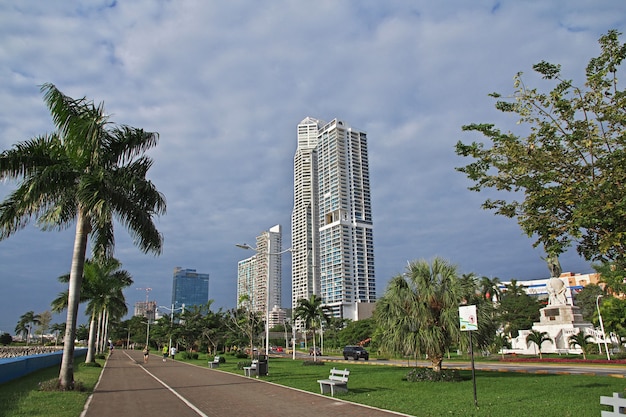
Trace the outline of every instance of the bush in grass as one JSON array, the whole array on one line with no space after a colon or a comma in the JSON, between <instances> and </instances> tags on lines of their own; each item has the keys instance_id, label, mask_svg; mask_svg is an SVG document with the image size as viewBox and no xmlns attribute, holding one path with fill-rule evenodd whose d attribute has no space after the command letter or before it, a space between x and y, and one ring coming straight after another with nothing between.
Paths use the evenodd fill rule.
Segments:
<instances>
[{"instance_id":1,"label":"bush in grass","mask_svg":"<svg viewBox=\"0 0 626 417\"><path fill-rule=\"evenodd\" d=\"M306 360L302 362L303 367L304 366L322 366L326 364L322 361L321 361Z\"/></svg>"},{"instance_id":2,"label":"bush in grass","mask_svg":"<svg viewBox=\"0 0 626 417\"><path fill-rule=\"evenodd\" d=\"M183 351L181 354L182 359L189 360L196 360L199 358L199 354L196 352Z\"/></svg>"},{"instance_id":3,"label":"bush in grass","mask_svg":"<svg viewBox=\"0 0 626 417\"><path fill-rule=\"evenodd\" d=\"M83 363L82 363L78 366L85 367L101 367L101 365L97 362L93 361L95 362Z\"/></svg>"},{"instance_id":4,"label":"bush in grass","mask_svg":"<svg viewBox=\"0 0 626 417\"><path fill-rule=\"evenodd\" d=\"M430 368L414 368L406 375L405 379L409 382L458 382L462 380L461 376L458 370L448 369L441 370L440 372L435 372Z\"/></svg>"},{"instance_id":5,"label":"bush in grass","mask_svg":"<svg viewBox=\"0 0 626 417\"><path fill-rule=\"evenodd\" d=\"M237 369L239 370L243 370L244 367L249 367L253 364L252 363L249 359L248 361L241 361L237 363Z\"/></svg>"},{"instance_id":6,"label":"bush in grass","mask_svg":"<svg viewBox=\"0 0 626 417\"><path fill-rule=\"evenodd\" d=\"M86 390L84 384L80 381L75 381L66 388L61 387L59 379L55 378L50 380L44 381L39 383L39 391L44 391L48 392L55 391L77 391L82 392Z\"/></svg>"}]
</instances>

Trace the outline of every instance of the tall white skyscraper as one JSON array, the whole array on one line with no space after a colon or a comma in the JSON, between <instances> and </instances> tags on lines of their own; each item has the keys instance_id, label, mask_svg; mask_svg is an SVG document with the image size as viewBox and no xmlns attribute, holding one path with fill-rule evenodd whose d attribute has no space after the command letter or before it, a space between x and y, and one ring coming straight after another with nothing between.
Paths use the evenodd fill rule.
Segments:
<instances>
[{"instance_id":1,"label":"tall white skyscraper","mask_svg":"<svg viewBox=\"0 0 626 417\"><path fill-rule=\"evenodd\" d=\"M298 146L294 159L294 208L292 216L293 274L293 307L300 298L307 298L312 294L320 295L325 305L331 308L334 316L358 320L365 302L372 306L376 299L373 240L373 226L371 205L367 143L366 133L353 128L336 119L326 124L316 119L306 118L298 126Z\"/></svg>"},{"instance_id":2,"label":"tall white skyscraper","mask_svg":"<svg viewBox=\"0 0 626 417\"><path fill-rule=\"evenodd\" d=\"M256 239L256 253L251 257L238 262L237 299L237 305L241 307L241 296L246 295L253 311L261 312L264 316L267 310L271 310L275 307L281 307L282 294L281 290L282 276L282 258L280 254L282 246L282 230L279 224L263 232ZM272 323L272 315L270 315L270 327L279 323Z\"/></svg>"}]
</instances>

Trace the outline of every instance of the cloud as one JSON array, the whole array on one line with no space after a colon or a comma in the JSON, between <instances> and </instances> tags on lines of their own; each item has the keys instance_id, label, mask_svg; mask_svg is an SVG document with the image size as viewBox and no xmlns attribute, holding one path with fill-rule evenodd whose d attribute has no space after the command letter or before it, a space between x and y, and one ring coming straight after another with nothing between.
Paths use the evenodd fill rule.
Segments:
<instances>
[{"instance_id":1,"label":"cloud","mask_svg":"<svg viewBox=\"0 0 626 417\"><path fill-rule=\"evenodd\" d=\"M103 102L113 121L160 133L159 146L149 152L155 163L149 175L168 202L168 213L156 221L166 240L161 257L142 255L122 228L117 228L116 254L137 284L125 293L130 304L144 299L145 294L133 288L153 288L151 295L162 305L170 305L172 269L178 265L210 274L210 295L216 306L234 307L237 261L251 255L235 248L234 243L253 243L256 236L275 224L283 224L285 248L289 243L297 123L309 115L326 121L337 117L368 133L378 292L382 293L389 278L404 269L407 260L443 255L459 265L461 272L520 279L545 277L548 268L513 220L500 218L479 208L485 196L467 191L468 181L453 168L465 162L454 154L454 143L482 139L461 131L461 126L472 122L495 122L504 130L515 128L514 121L495 111L488 92L511 93L513 75L522 70L531 85L541 85L531 66L542 59L562 64L566 75L581 81L587 61L598 52L597 39L610 28L624 29L625 4L617 1L583 2L450 1L443 3L403 0L379 1L256 2L150 1L40 2L29 0L16 4L0 3L0 108L0 148L54 129L38 88L45 82L55 83L65 94ZM68 271L74 232L42 233L30 227L0 242L3 294L12 294L1 308L0 330L11 329L26 310L44 311L58 291L56 277ZM565 269L588 273L590 266L571 252L561 261ZM290 305L289 257L284 257L283 306ZM0 184L0 198L6 196L14 184Z\"/></svg>"}]
</instances>

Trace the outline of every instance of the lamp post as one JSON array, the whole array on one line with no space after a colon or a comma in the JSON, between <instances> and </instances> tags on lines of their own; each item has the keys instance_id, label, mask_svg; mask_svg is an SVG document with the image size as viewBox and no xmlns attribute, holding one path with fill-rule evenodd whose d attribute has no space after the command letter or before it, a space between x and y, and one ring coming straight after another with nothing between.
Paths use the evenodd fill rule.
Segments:
<instances>
[{"instance_id":1,"label":"lamp post","mask_svg":"<svg viewBox=\"0 0 626 417\"><path fill-rule=\"evenodd\" d=\"M173 302L171 308L163 306L159 306L158 308L165 309L170 311L170 335L168 348L168 352L172 351L171 350L172 344L172 338L173 320L174 312L181 310L183 313L184 311L185 306L184 302L180 308L175 308L175 304Z\"/></svg>"},{"instance_id":2,"label":"lamp post","mask_svg":"<svg viewBox=\"0 0 626 417\"><path fill-rule=\"evenodd\" d=\"M267 267L266 290L265 317L265 351L266 357L269 357L269 314L270 292L270 257L274 255L281 255L287 252L291 252L293 248L291 248L278 252L273 253L269 250L271 249L270 242L270 237L268 234L268 239L267 250L266 254L268 258L267 261L268 267ZM261 253L262 251L245 243L243 244L236 244L235 246L242 249L255 251L257 253Z\"/></svg>"},{"instance_id":3,"label":"lamp post","mask_svg":"<svg viewBox=\"0 0 626 417\"><path fill-rule=\"evenodd\" d=\"M602 335L602 337L604 341L605 349L607 357L607 360L610 360L610 353L608 347L607 341L602 318L599 307L599 300L603 295L601 294L596 297L596 305L600 324Z\"/></svg>"}]
</instances>

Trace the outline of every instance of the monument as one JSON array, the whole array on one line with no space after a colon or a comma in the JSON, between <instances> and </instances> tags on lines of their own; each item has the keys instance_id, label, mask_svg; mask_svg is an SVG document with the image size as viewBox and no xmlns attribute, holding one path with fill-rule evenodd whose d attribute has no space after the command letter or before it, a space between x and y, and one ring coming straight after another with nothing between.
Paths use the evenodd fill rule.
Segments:
<instances>
[{"instance_id":1,"label":"monument","mask_svg":"<svg viewBox=\"0 0 626 417\"><path fill-rule=\"evenodd\" d=\"M547 282L546 287L549 298L548 305L540 310L540 321L533 324L532 329L541 332L547 332L553 343L547 342L542 345L542 353L550 353L581 352L580 348L570 346L569 338L581 331L591 335L597 340L599 335L592 324L584 321L579 307L568 303L566 294L567 290L566 282L562 278L552 277ZM525 339L531 330L521 330L518 337L512 340L513 351L525 354L534 354L534 346L528 346Z\"/></svg>"}]
</instances>

